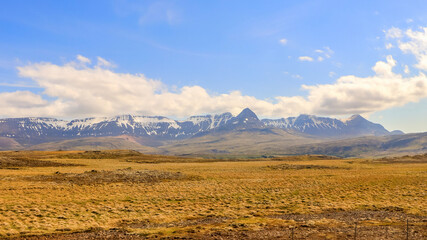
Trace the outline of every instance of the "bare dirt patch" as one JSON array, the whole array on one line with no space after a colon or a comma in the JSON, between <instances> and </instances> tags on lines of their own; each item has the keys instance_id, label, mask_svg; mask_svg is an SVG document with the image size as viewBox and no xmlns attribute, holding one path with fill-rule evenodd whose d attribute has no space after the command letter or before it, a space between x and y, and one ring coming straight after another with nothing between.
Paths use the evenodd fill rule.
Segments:
<instances>
[{"instance_id":1,"label":"bare dirt patch","mask_svg":"<svg viewBox=\"0 0 427 240\"><path fill-rule=\"evenodd\" d=\"M97 184L120 183L151 183L163 181L168 180L176 180L189 179L190 177L179 172L168 172L152 170L144 170L136 171L129 168L127 169L120 169L112 171L108 171L102 170L101 171L95 170L87 171L83 173L63 173L57 172L52 175L42 175L30 177L25 178L28 180L35 181L42 181L62 183L69 183L79 185L92 185Z\"/></svg>"}]
</instances>

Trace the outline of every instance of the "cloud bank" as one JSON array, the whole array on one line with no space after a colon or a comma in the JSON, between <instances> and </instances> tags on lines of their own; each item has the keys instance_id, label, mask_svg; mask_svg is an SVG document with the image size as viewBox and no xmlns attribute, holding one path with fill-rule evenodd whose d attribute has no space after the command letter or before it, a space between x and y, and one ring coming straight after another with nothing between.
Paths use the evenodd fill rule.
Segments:
<instances>
[{"instance_id":1,"label":"cloud bank","mask_svg":"<svg viewBox=\"0 0 427 240\"><path fill-rule=\"evenodd\" d=\"M169 90L167 86L158 80L150 79L141 74L118 73L113 70L114 64L98 56L96 63L86 57L78 55L75 61L62 65L45 62L29 64L18 68L19 76L32 79L44 91L39 94L28 91L0 92L0 110L2 117L39 116L64 117L107 116L130 113L135 114L183 117L199 114L210 113L219 113L229 111L236 114L246 107L253 109L257 114L268 117L280 117L293 116L303 113L323 115L341 115L370 113L418 101L423 98L427 97L427 78L423 71L427 70L427 27L419 31L408 30L398 35L399 30L393 29L389 37L397 41L397 45L404 52L415 56L417 63L414 67L420 69L419 74L405 77L392 71L397 63L391 55L387 56L385 61L378 61L373 68L374 75L367 77L359 77L352 75L341 77L331 84L311 85L302 85L302 89L307 91L307 96L278 96L271 100L265 100L245 95L238 91L215 95L209 94L207 90L200 86L185 86L175 91Z\"/></svg>"}]
</instances>

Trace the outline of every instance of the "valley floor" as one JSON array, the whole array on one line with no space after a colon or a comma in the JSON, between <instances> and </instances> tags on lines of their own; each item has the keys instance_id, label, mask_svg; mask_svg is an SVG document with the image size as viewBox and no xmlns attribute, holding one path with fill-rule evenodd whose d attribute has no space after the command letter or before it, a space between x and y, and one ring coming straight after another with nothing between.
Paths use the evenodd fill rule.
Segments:
<instances>
[{"instance_id":1,"label":"valley floor","mask_svg":"<svg viewBox=\"0 0 427 240\"><path fill-rule=\"evenodd\" d=\"M58 152L22 152L0 152L0 238L25 239L144 239L148 238L171 239L356 239L380 239L421 239L427 239L427 155L381 159L340 159L321 156L304 156L257 159L235 159L231 161L211 159L145 155L130 151Z\"/></svg>"}]
</instances>

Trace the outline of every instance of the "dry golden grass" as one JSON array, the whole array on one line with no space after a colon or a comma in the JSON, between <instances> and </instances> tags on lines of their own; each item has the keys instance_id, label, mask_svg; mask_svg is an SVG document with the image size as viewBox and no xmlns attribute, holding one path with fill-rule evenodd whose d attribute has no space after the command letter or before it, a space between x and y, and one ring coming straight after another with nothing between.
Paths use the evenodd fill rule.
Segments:
<instances>
[{"instance_id":1,"label":"dry golden grass","mask_svg":"<svg viewBox=\"0 0 427 240\"><path fill-rule=\"evenodd\" d=\"M157 235L168 236L211 233L216 231L235 230L256 231L263 229L305 225L310 226L348 226L352 220L342 221L325 215L322 219L306 219L300 222L284 216L318 215L327 212L338 213L342 212L353 213L358 220L357 212L370 211L391 213L370 223L359 219L362 225L395 223L403 226L402 217L410 217L418 222L427 215L426 191L427 187L427 161L384 163L363 159L328 159L324 157L313 160L308 157L290 157L245 161L205 161L198 159L151 156L152 163L145 163L137 157L148 158L128 151L110 151L101 153L103 157L93 157L98 153L72 152L2 152L0 156L17 157L67 164L77 164L81 166L31 167L20 167L16 169L0 169L0 237L84 231L88 229L101 228L105 230L120 228L130 232L151 236ZM172 177L153 182L147 181L109 181L110 174L125 168L131 168L135 172L148 172L153 171L170 174L170 176L198 176L188 178ZM104 180L94 181L89 184L75 184L65 178L60 181L53 181L56 171L65 176L81 176L93 170L105 173Z\"/></svg>"}]
</instances>

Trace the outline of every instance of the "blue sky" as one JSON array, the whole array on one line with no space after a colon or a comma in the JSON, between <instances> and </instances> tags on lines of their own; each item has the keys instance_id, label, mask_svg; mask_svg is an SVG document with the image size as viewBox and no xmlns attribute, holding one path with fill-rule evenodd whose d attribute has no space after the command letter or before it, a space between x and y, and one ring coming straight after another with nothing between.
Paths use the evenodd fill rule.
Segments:
<instances>
[{"instance_id":1,"label":"blue sky","mask_svg":"<svg viewBox=\"0 0 427 240\"><path fill-rule=\"evenodd\" d=\"M298 115L304 113L344 118L354 113L361 114L391 130L400 129L409 132L427 131L427 95L424 79L412 79L427 71L420 64L427 51L419 38L406 34L408 29L421 34L427 26L427 4L423 1L370 1L364 4L359 1L139 1L120 0L112 1L20 1L3 2L0 11L0 98L0 117L33 116L39 115L67 118L97 115L112 115L124 113L163 115L180 118L191 115L229 111L235 113L243 107L250 107L261 116L274 118ZM378 67L393 66L393 73L403 75L403 81L371 69L380 61L385 63ZM344 86L338 86L338 78L348 75L358 77ZM401 43L418 44L416 49L408 49ZM381 92L367 91L370 81L374 81L372 87ZM392 36L390 29L398 29L401 36ZM394 84L390 86L388 78L393 78ZM398 97L400 89L408 90ZM96 86L109 86L101 91ZM392 61L387 61L387 56L392 56ZM371 77L381 75L379 80ZM357 82L365 83L361 88Z\"/></svg>"}]
</instances>

